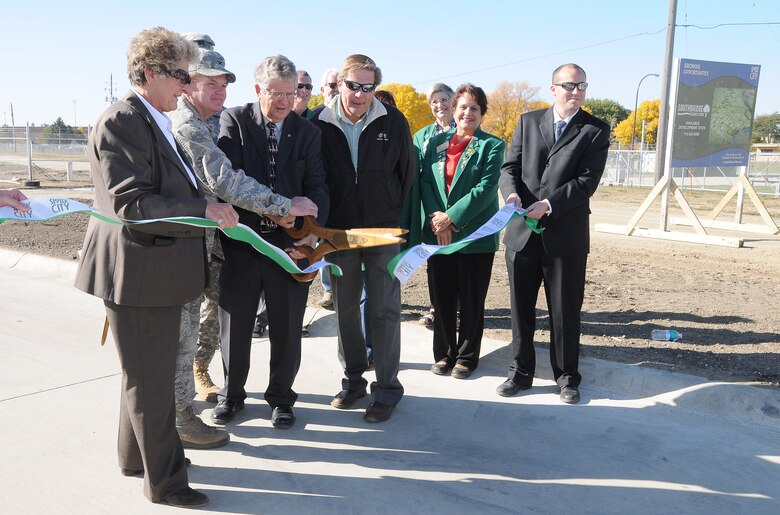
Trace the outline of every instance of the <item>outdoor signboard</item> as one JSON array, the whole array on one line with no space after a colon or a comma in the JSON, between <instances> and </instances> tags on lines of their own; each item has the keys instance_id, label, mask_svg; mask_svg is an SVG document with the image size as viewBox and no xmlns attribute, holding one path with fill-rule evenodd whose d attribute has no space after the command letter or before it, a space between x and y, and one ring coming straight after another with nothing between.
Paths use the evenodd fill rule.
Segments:
<instances>
[{"instance_id":1,"label":"outdoor signboard","mask_svg":"<svg viewBox=\"0 0 780 515\"><path fill-rule=\"evenodd\" d=\"M760 71L759 65L716 62L686 59L679 59L677 88L673 126L672 167L683 167L748 166L755 101Z\"/></svg>"}]
</instances>

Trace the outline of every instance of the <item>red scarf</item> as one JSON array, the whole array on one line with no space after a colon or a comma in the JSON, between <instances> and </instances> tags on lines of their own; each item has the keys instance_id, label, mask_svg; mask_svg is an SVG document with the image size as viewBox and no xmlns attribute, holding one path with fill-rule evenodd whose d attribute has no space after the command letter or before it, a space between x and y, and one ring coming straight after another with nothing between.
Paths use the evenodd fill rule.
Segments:
<instances>
[{"instance_id":1,"label":"red scarf","mask_svg":"<svg viewBox=\"0 0 780 515\"><path fill-rule=\"evenodd\" d=\"M445 189L447 194L449 194L450 189L458 163L463 153L473 137L468 136L456 142L458 140L458 136L454 135L451 140L447 149L447 154L445 168Z\"/></svg>"}]
</instances>

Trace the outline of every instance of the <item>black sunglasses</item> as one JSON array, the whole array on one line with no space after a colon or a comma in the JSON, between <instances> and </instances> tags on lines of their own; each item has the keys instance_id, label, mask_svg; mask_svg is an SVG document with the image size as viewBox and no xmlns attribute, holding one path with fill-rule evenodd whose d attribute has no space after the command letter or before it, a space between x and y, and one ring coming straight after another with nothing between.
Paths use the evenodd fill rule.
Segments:
<instances>
[{"instance_id":1,"label":"black sunglasses","mask_svg":"<svg viewBox=\"0 0 780 515\"><path fill-rule=\"evenodd\" d=\"M310 84L302 83L298 83L297 85L297 89L304 89L311 90L313 89L313 85L309 83Z\"/></svg>"},{"instance_id":2,"label":"black sunglasses","mask_svg":"<svg viewBox=\"0 0 780 515\"><path fill-rule=\"evenodd\" d=\"M585 91L588 86L588 82L565 82L563 83L554 83L553 85L561 87L565 90L571 92L576 88L580 91Z\"/></svg>"},{"instance_id":3,"label":"black sunglasses","mask_svg":"<svg viewBox=\"0 0 780 515\"><path fill-rule=\"evenodd\" d=\"M358 91L362 89L363 92L368 93L372 92L377 86L377 84L373 84L371 83L367 84L363 84L352 81L346 80L342 80L350 90L354 91Z\"/></svg>"},{"instance_id":4,"label":"black sunglasses","mask_svg":"<svg viewBox=\"0 0 780 515\"><path fill-rule=\"evenodd\" d=\"M169 76L175 79L180 81L182 85L187 85L191 83L191 77L187 70L179 69L169 70L165 69L161 73Z\"/></svg>"},{"instance_id":5,"label":"black sunglasses","mask_svg":"<svg viewBox=\"0 0 780 515\"><path fill-rule=\"evenodd\" d=\"M336 89L338 86L337 82L330 82L332 83L327 83L327 86L331 89Z\"/></svg>"}]
</instances>

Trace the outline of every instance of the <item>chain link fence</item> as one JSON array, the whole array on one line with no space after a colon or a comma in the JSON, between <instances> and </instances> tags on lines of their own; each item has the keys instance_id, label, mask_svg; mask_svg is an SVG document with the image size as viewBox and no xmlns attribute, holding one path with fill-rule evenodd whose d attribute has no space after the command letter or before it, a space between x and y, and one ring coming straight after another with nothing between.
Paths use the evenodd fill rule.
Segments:
<instances>
[{"instance_id":1,"label":"chain link fence","mask_svg":"<svg viewBox=\"0 0 780 515\"><path fill-rule=\"evenodd\" d=\"M52 127L6 127L0 127L0 181L11 184L37 184L53 186L87 186L91 184L87 159L87 130L69 128L62 130Z\"/></svg>"},{"instance_id":2,"label":"chain link fence","mask_svg":"<svg viewBox=\"0 0 780 515\"><path fill-rule=\"evenodd\" d=\"M656 154L654 150L637 151L625 150L610 150L606 167L601 183L631 187L651 187L655 185ZM685 167L687 168L672 168L672 175L679 187L683 189L722 192L729 190L742 170L742 167ZM749 180L758 194L767 196L780 197L780 154L751 153L746 173Z\"/></svg>"}]
</instances>

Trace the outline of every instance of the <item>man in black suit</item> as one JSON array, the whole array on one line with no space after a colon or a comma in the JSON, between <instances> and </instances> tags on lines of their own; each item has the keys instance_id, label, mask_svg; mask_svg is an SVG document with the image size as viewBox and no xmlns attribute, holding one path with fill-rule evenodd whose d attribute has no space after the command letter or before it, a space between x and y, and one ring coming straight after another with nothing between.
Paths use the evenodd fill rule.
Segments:
<instances>
[{"instance_id":1,"label":"man in black suit","mask_svg":"<svg viewBox=\"0 0 780 515\"><path fill-rule=\"evenodd\" d=\"M509 368L508 379L496 389L499 395L510 396L531 387L535 371L535 353L533 341L536 323L535 311L539 287L543 279L550 321L550 359L554 377L560 389L561 401L572 404L579 402L580 374L578 370L580 335L580 315L584 294L587 255L589 251L589 199L597 188L605 166L609 144L610 126L581 109L587 87L586 74L580 66L570 63L558 67L553 73L550 89L555 99L553 107L524 114L520 118L501 172L500 189L505 200L526 209L528 218L537 219L544 230L541 234L532 233L522 220L515 219L508 226L505 237L506 259L511 289L512 343L514 359Z\"/></svg>"},{"instance_id":2,"label":"man in black suit","mask_svg":"<svg viewBox=\"0 0 780 515\"><path fill-rule=\"evenodd\" d=\"M292 407L298 397L292 388L301 360L301 334L309 284L299 282L270 259L258 253L248 244L227 238L221 238L224 256L219 299L222 356L226 384L218 395L219 403L212 412L212 421L221 425L229 422L244 405L252 336L260 293L265 292L269 322L269 334L271 349L269 382L264 397L273 410L271 420L275 428L290 428L295 420ZM297 73L294 64L283 55L265 58L255 71L255 87L259 101L226 110L222 114L218 145L230 160L234 169L243 169L245 173L284 197L306 196L318 206L319 223L324 223L330 207L321 156L321 138L319 129L292 111L297 85ZM294 217L261 216L237 207L240 222L250 227L269 243L283 249L293 248L293 241L281 227L293 225ZM317 238L311 235L295 243L313 246ZM304 257L293 250L291 255L296 258Z\"/></svg>"}]
</instances>

